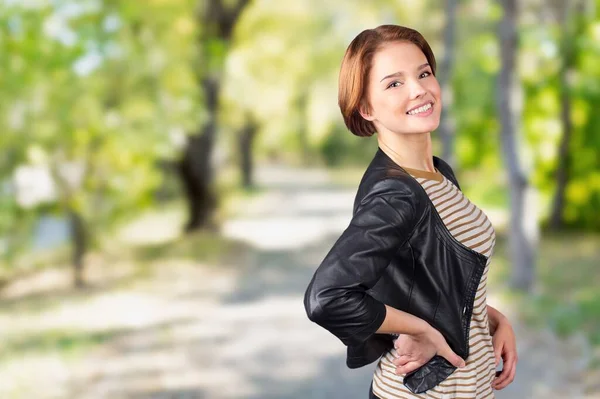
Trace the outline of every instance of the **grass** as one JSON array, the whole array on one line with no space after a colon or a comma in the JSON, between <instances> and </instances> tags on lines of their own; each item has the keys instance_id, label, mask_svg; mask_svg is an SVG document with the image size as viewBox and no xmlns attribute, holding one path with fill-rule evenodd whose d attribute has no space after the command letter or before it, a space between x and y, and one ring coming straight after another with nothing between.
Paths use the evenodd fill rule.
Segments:
<instances>
[{"instance_id":1,"label":"grass","mask_svg":"<svg viewBox=\"0 0 600 399\"><path fill-rule=\"evenodd\" d=\"M600 266L600 235L589 233L560 232L544 234L537 250L536 281L533 293L525 293L514 291L509 291L509 299L515 302L524 320L533 325L549 327L560 336L565 337L577 332L582 332L596 350L600 350ZM507 286L510 276L507 245L505 239L499 239L494 257L494 267L490 269L491 278L497 283Z\"/></svg>"},{"instance_id":2,"label":"grass","mask_svg":"<svg viewBox=\"0 0 600 399\"><path fill-rule=\"evenodd\" d=\"M122 333L121 331L86 331L58 329L44 331L36 334L15 334L15 336L8 336L3 343L3 350L0 354L0 361L4 361L25 356L32 354L59 353L66 358L76 358L80 356L89 349L101 344Z\"/></svg>"},{"instance_id":3,"label":"grass","mask_svg":"<svg viewBox=\"0 0 600 399\"><path fill-rule=\"evenodd\" d=\"M600 237L587 235L562 233L548 237L543 241L538 265L539 281L539 292L531 298L531 305L526 308L531 319L535 319L539 314L543 315L559 334L567 335L580 329L589 336L594 347L600 345L600 291L598 287L600 283Z\"/></svg>"},{"instance_id":4,"label":"grass","mask_svg":"<svg viewBox=\"0 0 600 399\"><path fill-rule=\"evenodd\" d=\"M193 260L206 265L218 266L231 263L244 253L248 247L245 244L232 240L224 238L216 232L206 231L201 231L172 241L154 244L142 245L132 248L132 256L138 262L145 264L152 262L157 263L169 259L182 259Z\"/></svg>"},{"instance_id":5,"label":"grass","mask_svg":"<svg viewBox=\"0 0 600 399\"><path fill-rule=\"evenodd\" d=\"M239 259L247 254L248 247L244 244L224 237L214 231L202 231L184 236L172 237L167 235L165 240L129 242L120 239L118 234L106 243L103 250L90 252L86 257L86 286L83 290L74 288L71 279L71 269L64 248L58 248L55 253L45 253L48 263L42 267L37 267L27 273L13 274L12 279L5 282L0 298L0 319L10 320L11 314L30 320L47 317L54 311L59 311L66 306L75 306L91 301L98 295L131 289L135 284L155 278L155 273L182 260L199 267L230 267L239 263ZM22 356L35 356L47 354L59 355L66 360L72 359L118 335L122 335L123 331L91 331L67 329L49 329L23 333L9 329L0 332L2 344L0 348L0 362L17 359ZM181 210L169 206L144 214L139 218L158 224L176 219Z\"/></svg>"},{"instance_id":6,"label":"grass","mask_svg":"<svg viewBox=\"0 0 600 399\"><path fill-rule=\"evenodd\" d=\"M9 260L0 260L0 290L12 280L16 278L20 278L35 274L49 267L66 264L70 261L71 254L69 245L62 245L53 249L41 250L34 252L29 252L21 254Z\"/></svg>"},{"instance_id":7,"label":"grass","mask_svg":"<svg viewBox=\"0 0 600 399\"><path fill-rule=\"evenodd\" d=\"M78 325L77 319L64 326L44 326L44 320L53 320L55 312L60 315L64 310L92 304L100 297L109 297L114 293L131 291L140 283L145 284L156 277L163 269L176 267L183 261L191 267L231 267L240 263L239 259L247 254L247 246L237 241L225 238L216 231L206 230L182 236L182 227L185 221L185 202L178 200L164 203L139 215L100 237L101 249L90 251L86 256L86 288L76 290L72 284L72 274L70 264L70 245L66 245L42 252L22 254L11 267L0 267L0 323L6 326L0 330L0 362L5 378L9 380L25 370L33 375L45 369L45 359L52 359L53 364L68 368L95 349L132 331L121 328L93 328L84 324ZM246 200L260 193L260 189L240 189L233 179L220 182L218 190L224 200L220 205L216 220L223 220L239 212ZM15 366L24 361L28 362L26 366Z\"/></svg>"}]
</instances>

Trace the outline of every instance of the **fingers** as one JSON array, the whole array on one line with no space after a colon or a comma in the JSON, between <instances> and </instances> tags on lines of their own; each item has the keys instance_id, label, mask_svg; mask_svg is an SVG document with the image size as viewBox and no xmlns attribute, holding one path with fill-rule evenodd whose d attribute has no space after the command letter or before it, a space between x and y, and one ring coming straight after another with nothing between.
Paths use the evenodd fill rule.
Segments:
<instances>
[{"instance_id":1,"label":"fingers","mask_svg":"<svg viewBox=\"0 0 600 399\"><path fill-rule=\"evenodd\" d=\"M400 375L401 374L406 374L411 372L417 369L423 365L425 363L415 361L411 361L406 364L406 365L399 367L396 368L396 374Z\"/></svg>"},{"instance_id":2,"label":"fingers","mask_svg":"<svg viewBox=\"0 0 600 399\"><path fill-rule=\"evenodd\" d=\"M503 345L495 345L494 350L495 361L495 365L498 366L499 362L500 362Z\"/></svg>"},{"instance_id":3,"label":"fingers","mask_svg":"<svg viewBox=\"0 0 600 399\"><path fill-rule=\"evenodd\" d=\"M504 366L502 371L499 376L495 379L493 383L493 387L498 390L502 389L509 385L514 379L516 371L517 356L516 352L508 352L504 361Z\"/></svg>"},{"instance_id":4,"label":"fingers","mask_svg":"<svg viewBox=\"0 0 600 399\"><path fill-rule=\"evenodd\" d=\"M394 364L397 366L403 366L407 364L407 363L411 361L411 357L408 355L400 355L400 356L393 359L392 362Z\"/></svg>"},{"instance_id":5,"label":"fingers","mask_svg":"<svg viewBox=\"0 0 600 399\"><path fill-rule=\"evenodd\" d=\"M499 376L496 379L493 383L493 388L497 390L500 390L504 388L513 382L515 374L515 368L513 368L509 371L508 369L503 369Z\"/></svg>"},{"instance_id":6,"label":"fingers","mask_svg":"<svg viewBox=\"0 0 600 399\"><path fill-rule=\"evenodd\" d=\"M404 335L400 335L397 339L394 340L394 347L398 352L399 353L407 353L407 352L411 346L412 347L413 340L408 336Z\"/></svg>"},{"instance_id":7,"label":"fingers","mask_svg":"<svg viewBox=\"0 0 600 399\"><path fill-rule=\"evenodd\" d=\"M443 350L439 351L438 352L437 354L443 357L448 360L451 364L458 368L466 367L465 366L465 361L459 356L454 352L451 350L449 346L446 346Z\"/></svg>"}]
</instances>

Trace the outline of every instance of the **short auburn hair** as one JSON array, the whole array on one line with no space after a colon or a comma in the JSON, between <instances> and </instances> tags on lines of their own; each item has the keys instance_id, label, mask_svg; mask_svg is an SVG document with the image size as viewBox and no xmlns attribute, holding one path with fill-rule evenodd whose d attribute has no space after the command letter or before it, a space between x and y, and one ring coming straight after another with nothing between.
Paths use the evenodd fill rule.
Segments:
<instances>
[{"instance_id":1,"label":"short auburn hair","mask_svg":"<svg viewBox=\"0 0 600 399\"><path fill-rule=\"evenodd\" d=\"M368 105L367 92L369 74L371 70L373 57L384 44L391 42L403 41L415 44L424 54L432 70L433 75L435 75L436 65L434 54L425 38L417 31L407 27L395 25L382 25L374 29L365 30L355 37L346 50L341 66L339 77L338 102L346 126L353 134L364 137L373 135L376 130L372 122L368 121L361 116L359 112L361 105Z\"/></svg>"}]
</instances>

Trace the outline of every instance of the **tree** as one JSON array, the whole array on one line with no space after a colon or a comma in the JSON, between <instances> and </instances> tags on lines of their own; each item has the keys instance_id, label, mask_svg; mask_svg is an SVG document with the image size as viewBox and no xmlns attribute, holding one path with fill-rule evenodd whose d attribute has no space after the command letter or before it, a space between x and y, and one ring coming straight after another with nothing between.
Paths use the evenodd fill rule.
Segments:
<instances>
[{"instance_id":1,"label":"tree","mask_svg":"<svg viewBox=\"0 0 600 399\"><path fill-rule=\"evenodd\" d=\"M600 226L600 187L597 183L600 160L597 155L600 144L597 133L600 123L597 110L600 92L594 82L598 81L598 63L600 51L593 27L594 13L594 3L588 0L565 2L556 0L548 3L529 4L523 11L527 16L521 30L522 44L519 52L525 61L521 63L521 75L525 96L523 116L524 134L530 144L527 148L527 161L534 167L529 177L542 196L539 203L545 223L556 228L573 228L597 231Z\"/></svg>"},{"instance_id":2,"label":"tree","mask_svg":"<svg viewBox=\"0 0 600 399\"><path fill-rule=\"evenodd\" d=\"M565 193L569 178L569 167L572 161L570 145L573 132L571 90L570 76L573 76L578 54L578 45L576 39L582 33L583 21L582 21L585 2L580 0L573 11L572 2L558 2L554 7L561 28L562 38L560 45L561 66L559 72L559 85L561 112L562 135L559 146L558 155L558 164L555 175L556 181L556 188L549 220L550 227L557 230L565 225L563 216L565 203Z\"/></svg>"},{"instance_id":3,"label":"tree","mask_svg":"<svg viewBox=\"0 0 600 399\"><path fill-rule=\"evenodd\" d=\"M502 153L508 172L511 211L510 220L509 242L512 266L511 286L519 289L528 290L533 287L535 266L534 253L537 223L535 214L531 208L527 208L527 200L528 180L520 165L517 149L519 110L519 91L517 74L515 66L518 45L517 28L517 0L500 0L503 8L503 15L499 25L501 67L498 79L497 104L501 127L501 139Z\"/></svg>"},{"instance_id":4,"label":"tree","mask_svg":"<svg viewBox=\"0 0 600 399\"><path fill-rule=\"evenodd\" d=\"M253 176L254 166L254 153L253 148L258 128L258 124L255 118L249 113L246 118L246 122L239 133L239 148L240 160L239 164L240 168L240 174L242 177L242 187L249 189L254 186Z\"/></svg>"},{"instance_id":5,"label":"tree","mask_svg":"<svg viewBox=\"0 0 600 399\"><path fill-rule=\"evenodd\" d=\"M230 2L223 0L206 0L200 2L197 15L197 24L200 28L198 43L203 64L197 71L197 83L201 88L204 98L207 120L198 128L197 132L188 137L182 158L178 164L178 170L184 186L189 210L189 219L185 227L186 232L213 225L212 216L217 204L213 183L214 178L211 166L211 161L217 133L217 121L221 87L226 55L231 45L231 39L236 25L243 10L247 7L249 0L237 0L232 8L227 6Z\"/></svg>"},{"instance_id":6,"label":"tree","mask_svg":"<svg viewBox=\"0 0 600 399\"><path fill-rule=\"evenodd\" d=\"M26 179L19 179L20 171L38 170L52 185L52 194L33 202L24 197L19 202L22 211L28 214L55 212L65 216L71 229L72 257L75 284L80 287L84 282L84 258L87 251L100 244L101 233L109 232L116 223L131 217L150 204L161 177L156 167L158 159L175 155L175 146L171 143L169 132L190 125L191 113L184 104L193 103L186 76L192 75L183 68L192 32L185 20L188 11L184 0L156 3L142 9L128 1L105 1L102 7L89 7L80 3L59 3L27 8L16 3L10 8L11 24L20 28L8 33L6 41L9 45L8 58L19 67L14 73L13 103L23 105L23 116L18 123L4 123L11 118L0 119L4 133L23 139L7 142L6 153L14 155L10 162L2 164L1 174L14 175L17 183ZM22 198L22 190L17 190L14 195Z\"/></svg>"}]
</instances>

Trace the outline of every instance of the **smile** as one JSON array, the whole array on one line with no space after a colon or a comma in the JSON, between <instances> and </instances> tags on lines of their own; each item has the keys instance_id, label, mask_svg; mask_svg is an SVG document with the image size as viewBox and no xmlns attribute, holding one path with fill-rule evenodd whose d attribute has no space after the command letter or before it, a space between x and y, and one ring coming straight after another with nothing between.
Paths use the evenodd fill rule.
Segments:
<instances>
[{"instance_id":1,"label":"smile","mask_svg":"<svg viewBox=\"0 0 600 399\"><path fill-rule=\"evenodd\" d=\"M417 108L411 110L407 112L408 115L417 116L427 116L431 114L433 110L433 104L434 103L430 102L426 104Z\"/></svg>"}]
</instances>

